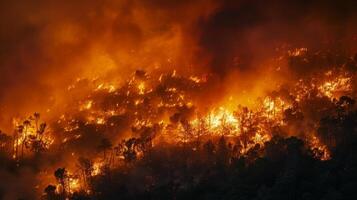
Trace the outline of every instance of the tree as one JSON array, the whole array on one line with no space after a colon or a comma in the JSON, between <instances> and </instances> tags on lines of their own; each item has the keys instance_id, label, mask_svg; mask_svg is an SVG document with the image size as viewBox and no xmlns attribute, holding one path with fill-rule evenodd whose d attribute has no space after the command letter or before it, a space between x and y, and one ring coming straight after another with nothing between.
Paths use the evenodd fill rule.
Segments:
<instances>
[{"instance_id":1,"label":"tree","mask_svg":"<svg viewBox=\"0 0 357 200\"><path fill-rule=\"evenodd\" d=\"M234 114L237 119L238 119L239 125L239 131L240 133L239 140L242 144L243 149L246 150L252 138L256 133L258 129L258 117L254 115L254 113L246 107L239 107L237 111Z\"/></svg>"},{"instance_id":2,"label":"tree","mask_svg":"<svg viewBox=\"0 0 357 200\"><path fill-rule=\"evenodd\" d=\"M136 149L137 139L135 138L131 138L122 142L124 142L124 148L123 155L125 160L129 162L136 160L137 156Z\"/></svg>"},{"instance_id":3,"label":"tree","mask_svg":"<svg viewBox=\"0 0 357 200\"><path fill-rule=\"evenodd\" d=\"M215 147L214 143L210 140L206 142L203 146L203 148L204 154L206 158L206 162L210 163L214 161L213 160L215 152Z\"/></svg>"},{"instance_id":4,"label":"tree","mask_svg":"<svg viewBox=\"0 0 357 200\"><path fill-rule=\"evenodd\" d=\"M198 127L196 131L195 130L196 142L196 149L198 149L200 145L201 141L201 136L205 135L208 131L207 123L206 123L205 119L200 117L198 120Z\"/></svg>"},{"instance_id":5,"label":"tree","mask_svg":"<svg viewBox=\"0 0 357 200\"><path fill-rule=\"evenodd\" d=\"M45 195L43 198L47 200L56 200L58 196L56 193L56 186L52 185L48 185L45 189L44 191Z\"/></svg>"},{"instance_id":6,"label":"tree","mask_svg":"<svg viewBox=\"0 0 357 200\"><path fill-rule=\"evenodd\" d=\"M181 120L180 121L180 122L183 128L184 143L187 143L190 138L192 137L193 133L193 129L191 125L188 121L189 120L183 119Z\"/></svg>"},{"instance_id":7,"label":"tree","mask_svg":"<svg viewBox=\"0 0 357 200\"><path fill-rule=\"evenodd\" d=\"M23 123L24 131L22 132L23 134L22 139L21 154L22 159L24 156L24 148L27 142L27 136L28 130L31 124L32 123L28 120L25 120Z\"/></svg>"},{"instance_id":8,"label":"tree","mask_svg":"<svg viewBox=\"0 0 357 200\"><path fill-rule=\"evenodd\" d=\"M83 178L84 185L89 186L92 173L94 169L93 168L93 163L90 159L82 157L81 157L79 158L78 159L78 166L81 171L82 175L82 180Z\"/></svg>"},{"instance_id":9,"label":"tree","mask_svg":"<svg viewBox=\"0 0 357 200\"><path fill-rule=\"evenodd\" d=\"M14 132L14 136L12 137L16 138L14 140L14 156L17 160L18 159L19 149L19 138L22 136L24 127L22 126L24 125L20 125L18 126L17 126L15 131Z\"/></svg>"},{"instance_id":10,"label":"tree","mask_svg":"<svg viewBox=\"0 0 357 200\"><path fill-rule=\"evenodd\" d=\"M9 151L11 144L11 140L12 138L6 134L1 132L1 129L0 132L0 151L6 153L8 151Z\"/></svg>"},{"instance_id":11,"label":"tree","mask_svg":"<svg viewBox=\"0 0 357 200\"><path fill-rule=\"evenodd\" d=\"M36 137L37 139L39 131L37 130L39 130L38 123L40 118L40 114L36 112L35 112L33 116L34 116L35 124Z\"/></svg>"},{"instance_id":12,"label":"tree","mask_svg":"<svg viewBox=\"0 0 357 200\"><path fill-rule=\"evenodd\" d=\"M230 160L230 152L225 139L224 136L221 136L221 138L219 140L217 148L217 163L220 165L225 166L229 164Z\"/></svg>"},{"instance_id":13,"label":"tree","mask_svg":"<svg viewBox=\"0 0 357 200\"><path fill-rule=\"evenodd\" d=\"M66 180L68 176L68 173L66 169L64 168L58 168L54 173L54 175L56 179L61 186L62 188L61 195L63 198L66 197Z\"/></svg>"},{"instance_id":14,"label":"tree","mask_svg":"<svg viewBox=\"0 0 357 200\"><path fill-rule=\"evenodd\" d=\"M98 146L98 150L103 152L103 160L106 161L106 152L112 148L112 144L109 139L105 138L103 138Z\"/></svg>"}]
</instances>

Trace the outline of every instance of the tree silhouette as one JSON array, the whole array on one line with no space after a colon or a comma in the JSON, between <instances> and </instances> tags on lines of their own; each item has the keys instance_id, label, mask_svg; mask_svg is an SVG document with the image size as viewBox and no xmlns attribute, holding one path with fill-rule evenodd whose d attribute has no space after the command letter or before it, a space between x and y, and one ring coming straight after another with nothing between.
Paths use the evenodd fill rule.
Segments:
<instances>
[{"instance_id":1,"label":"tree silhouette","mask_svg":"<svg viewBox=\"0 0 357 200\"><path fill-rule=\"evenodd\" d=\"M40 118L40 114L36 112L32 115L34 116L35 124L36 138L38 137L39 129L38 123Z\"/></svg>"},{"instance_id":2,"label":"tree silhouette","mask_svg":"<svg viewBox=\"0 0 357 200\"><path fill-rule=\"evenodd\" d=\"M100 142L100 143L97 148L98 148L99 151L103 152L103 160L106 161L107 155L107 151L111 149L112 148L112 144L109 139L105 138L103 138Z\"/></svg>"},{"instance_id":3,"label":"tree silhouette","mask_svg":"<svg viewBox=\"0 0 357 200\"><path fill-rule=\"evenodd\" d=\"M137 143L137 139L135 138L131 138L122 142L124 142L124 148L123 155L125 160L130 163L132 161L136 160L137 156L136 147Z\"/></svg>"},{"instance_id":4,"label":"tree silhouette","mask_svg":"<svg viewBox=\"0 0 357 200\"><path fill-rule=\"evenodd\" d=\"M52 185L49 185L45 188L44 193L45 191L45 196L43 198L46 200L57 200L57 199L59 200L59 198L57 194L56 193L56 186Z\"/></svg>"},{"instance_id":5,"label":"tree silhouette","mask_svg":"<svg viewBox=\"0 0 357 200\"><path fill-rule=\"evenodd\" d=\"M90 186L91 182L91 177L94 169L93 168L93 163L90 159L82 157L81 157L79 158L78 159L78 166L81 172L82 176L82 180L84 181L84 185L88 187Z\"/></svg>"},{"instance_id":6,"label":"tree silhouette","mask_svg":"<svg viewBox=\"0 0 357 200\"><path fill-rule=\"evenodd\" d=\"M66 184L67 186L66 180L68 177L68 173L66 169L64 168L58 168L54 173L54 175L57 181L61 186L61 194L62 198L65 198L67 194L66 189Z\"/></svg>"},{"instance_id":7,"label":"tree silhouette","mask_svg":"<svg viewBox=\"0 0 357 200\"><path fill-rule=\"evenodd\" d=\"M29 120L25 120L23 123L23 127L24 127L22 134L23 134L22 138L23 137L21 149L21 156L23 160L24 157L24 148L27 144L27 142L28 130L31 125L31 122Z\"/></svg>"},{"instance_id":8,"label":"tree silhouette","mask_svg":"<svg viewBox=\"0 0 357 200\"><path fill-rule=\"evenodd\" d=\"M6 134L2 132L1 131L0 129L0 152L6 153L11 151L10 149L12 138Z\"/></svg>"}]
</instances>

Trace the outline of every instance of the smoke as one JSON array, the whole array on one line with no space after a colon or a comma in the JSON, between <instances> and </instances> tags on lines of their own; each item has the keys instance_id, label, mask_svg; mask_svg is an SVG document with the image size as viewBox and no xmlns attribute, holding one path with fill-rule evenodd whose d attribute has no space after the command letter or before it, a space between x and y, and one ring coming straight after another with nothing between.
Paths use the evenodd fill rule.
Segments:
<instances>
[{"instance_id":1,"label":"smoke","mask_svg":"<svg viewBox=\"0 0 357 200\"><path fill-rule=\"evenodd\" d=\"M332 1L286 1L277 0L273 1L225 1L221 8L211 16L207 23L203 24L201 29L204 34L200 37L200 45L212 56L212 61L211 65L215 72L225 74L235 68L242 70L260 70L262 61L269 59L280 54L279 49L286 47L295 48L306 47L309 49L335 49L349 51L356 47L350 42L356 40L356 29L354 25L357 20L357 16L354 10L357 6L355 1L346 1L342 2Z\"/></svg>"},{"instance_id":2,"label":"smoke","mask_svg":"<svg viewBox=\"0 0 357 200\"><path fill-rule=\"evenodd\" d=\"M279 0L271 1L233 1L227 0L215 11L205 23L201 23L199 28L201 33L198 42L206 57L210 58L210 70L221 77L224 90L226 94L231 94L238 103L247 104L267 91L273 90L278 86L308 76L317 71L340 66L338 60L330 60L329 55L338 55L347 57L356 53L356 47L355 43L357 30L353 24L357 24L357 14L353 11L357 6L355 1L348 1L341 2L333 1L283 1ZM310 60L302 62L291 62L286 55L290 50L306 48L310 54ZM314 55L317 51L318 55Z\"/></svg>"},{"instance_id":3,"label":"smoke","mask_svg":"<svg viewBox=\"0 0 357 200\"><path fill-rule=\"evenodd\" d=\"M30 169L23 169L17 174L13 174L3 170L0 170L0 174L2 178L2 180L0 184L0 198L5 200L22 199L20 198L36 199L36 174Z\"/></svg>"},{"instance_id":4,"label":"smoke","mask_svg":"<svg viewBox=\"0 0 357 200\"><path fill-rule=\"evenodd\" d=\"M190 30L198 19L205 19L215 6L207 1L177 1L173 2L161 1L152 2L140 1L36 1L30 2L26 1L14 2L1 2L1 25L0 40L2 45L0 53L1 61L0 77L1 84L0 91L1 125L5 126L10 123L9 115L21 115L35 111L43 112L52 106L59 103L62 95L56 95L77 78L93 78L97 77L121 80L135 69L166 68L187 67L193 64L193 56L198 47L194 43L194 33Z\"/></svg>"}]
</instances>

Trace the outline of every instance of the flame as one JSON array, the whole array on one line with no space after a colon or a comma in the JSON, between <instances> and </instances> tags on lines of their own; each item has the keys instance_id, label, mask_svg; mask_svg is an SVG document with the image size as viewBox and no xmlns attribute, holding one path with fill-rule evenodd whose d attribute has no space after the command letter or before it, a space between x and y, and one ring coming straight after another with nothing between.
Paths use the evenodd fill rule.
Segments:
<instances>
[{"instance_id":1,"label":"flame","mask_svg":"<svg viewBox=\"0 0 357 200\"><path fill-rule=\"evenodd\" d=\"M93 169L91 173L91 176L96 176L100 174L102 170L103 165L104 167L104 162L100 161L96 162L94 162L93 165Z\"/></svg>"},{"instance_id":2,"label":"flame","mask_svg":"<svg viewBox=\"0 0 357 200\"><path fill-rule=\"evenodd\" d=\"M88 110L92 108L93 102L92 100L89 100L87 101L82 104L81 104L79 109L80 111L84 110Z\"/></svg>"},{"instance_id":3,"label":"flame","mask_svg":"<svg viewBox=\"0 0 357 200\"><path fill-rule=\"evenodd\" d=\"M41 132L39 122L31 116L26 120L23 121L19 119L13 118L13 124L16 130L14 137L13 146L14 152L12 156L13 159L18 159L20 156L23 157L30 152L37 152L49 149L52 144L54 143L55 139L49 132L45 132L45 128Z\"/></svg>"},{"instance_id":4,"label":"flame","mask_svg":"<svg viewBox=\"0 0 357 200\"><path fill-rule=\"evenodd\" d=\"M101 124L102 125L106 123L104 118L97 118L96 122L97 124Z\"/></svg>"},{"instance_id":5,"label":"flame","mask_svg":"<svg viewBox=\"0 0 357 200\"><path fill-rule=\"evenodd\" d=\"M332 79L325 82L321 84L318 88L319 91L321 95L326 96L332 99L335 98L336 98L341 94L347 93L351 91L352 89L351 81L351 77L347 76L345 76L339 75L341 76L333 77L332 78ZM328 76L332 76L332 72L330 70L330 73L327 73Z\"/></svg>"},{"instance_id":6,"label":"flame","mask_svg":"<svg viewBox=\"0 0 357 200\"><path fill-rule=\"evenodd\" d=\"M145 83L144 82L140 82L137 87L138 89L140 95L141 93L141 95L145 93Z\"/></svg>"},{"instance_id":7,"label":"flame","mask_svg":"<svg viewBox=\"0 0 357 200\"><path fill-rule=\"evenodd\" d=\"M204 123L208 125L209 130L213 133L213 132L217 131L220 127L227 126L233 127L234 131L232 131L232 135L237 130L239 125L238 121L234 116L233 112L223 107L219 107L218 109L214 109L207 114L207 115L203 117ZM198 119L194 119L191 123L195 126L199 126L199 123L200 119L196 118Z\"/></svg>"},{"instance_id":8,"label":"flame","mask_svg":"<svg viewBox=\"0 0 357 200\"><path fill-rule=\"evenodd\" d=\"M299 48L292 50L288 51L288 54L293 57L297 57L305 54L306 52L307 54L308 49L306 48Z\"/></svg>"},{"instance_id":9,"label":"flame","mask_svg":"<svg viewBox=\"0 0 357 200\"><path fill-rule=\"evenodd\" d=\"M322 144L318 138L314 135L313 134L309 142L312 150L314 154L315 157L321 160L327 160L331 159L330 151L329 150L326 145Z\"/></svg>"},{"instance_id":10,"label":"flame","mask_svg":"<svg viewBox=\"0 0 357 200\"><path fill-rule=\"evenodd\" d=\"M271 119L281 125L283 124L283 114L286 109L291 107L292 106L285 102L279 97L274 99L268 96L269 97L265 97L263 103L263 112L264 116Z\"/></svg>"},{"instance_id":11,"label":"flame","mask_svg":"<svg viewBox=\"0 0 357 200\"><path fill-rule=\"evenodd\" d=\"M81 188L80 182L78 178L70 177L68 180L70 193L72 193L80 190Z\"/></svg>"},{"instance_id":12,"label":"flame","mask_svg":"<svg viewBox=\"0 0 357 200\"><path fill-rule=\"evenodd\" d=\"M106 91L105 90L109 93L111 93L115 91L116 89L116 87L112 84L100 83L95 90L98 91L102 90Z\"/></svg>"}]
</instances>

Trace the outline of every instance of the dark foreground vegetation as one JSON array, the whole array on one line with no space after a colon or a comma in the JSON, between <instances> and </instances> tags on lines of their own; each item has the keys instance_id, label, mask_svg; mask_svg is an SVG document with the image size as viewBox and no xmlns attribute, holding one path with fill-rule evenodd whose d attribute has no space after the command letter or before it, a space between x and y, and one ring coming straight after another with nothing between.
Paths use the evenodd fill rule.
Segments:
<instances>
[{"instance_id":1,"label":"dark foreground vegetation","mask_svg":"<svg viewBox=\"0 0 357 200\"><path fill-rule=\"evenodd\" d=\"M304 142L296 137L283 138L278 136L267 142L263 148L258 145L250 150L247 155L237 158L232 157L234 150L222 137L215 143L207 142L194 151L191 145L176 147L168 146L150 150L144 158L130 166L125 170L111 171L95 178L92 182L95 193L91 195L74 194L72 199L213 199L259 199L263 200L290 199L312 200L319 199L329 200L346 199L357 199L357 194L355 190L357 183L357 112L353 111L334 117L329 117L321 120L320 129L326 131L328 139L339 138L332 150L331 160L323 161L315 159L312 152L304 147Z\"/></svg>"}]
</instances>

